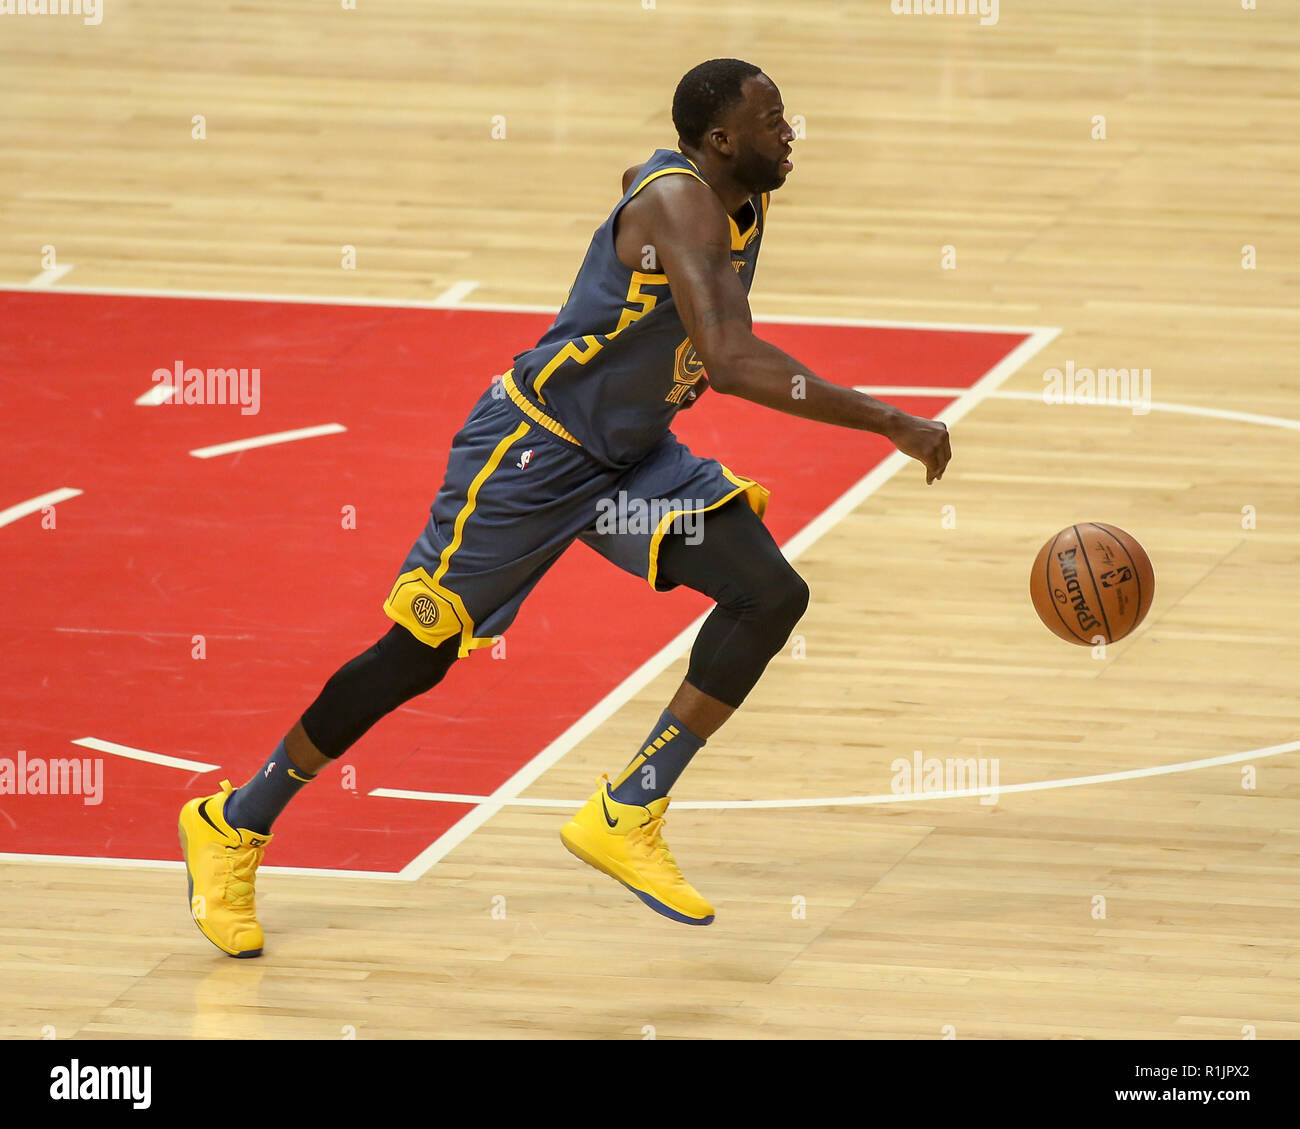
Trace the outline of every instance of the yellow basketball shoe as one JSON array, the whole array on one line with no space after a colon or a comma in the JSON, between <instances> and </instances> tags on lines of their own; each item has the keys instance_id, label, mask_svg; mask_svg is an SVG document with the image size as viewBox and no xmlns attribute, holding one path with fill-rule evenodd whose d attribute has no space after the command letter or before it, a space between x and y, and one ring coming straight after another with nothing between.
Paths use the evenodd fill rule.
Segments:
<instances>
[{"instance_id":1,"label":"yellow basketball shoe","mask_svg":"<svg viewBox=\"0 0 1300 1129\"><path fill-rule=\"evenodd\" d=\"M205 938L232 957L249 958L262 955L264 936L255 914L254 891L256 872L271 836L260 836L248 830L234 828L224 819L224 810L233 790L228 780L221 781L221 792L189 800L181 809L178 826L180 842L187 869L191 915Z\"/></svg>"},{"instance_id":2,"label":"yellow basketball shoe","mask_svg":"<svg viewBox=\"0 0 1300 1129\"><path fill-rule=\"evenodd\" d=\"M583 861L622 883L653 910L675 921L700 927L714 921L714 909L684 878L662 835L664 815L671 798L662 797L645 806L621 803L608 795L608 777L603 777L597 790L561 832L561 840L569 851Z\"/></svg>"}]
</instances>

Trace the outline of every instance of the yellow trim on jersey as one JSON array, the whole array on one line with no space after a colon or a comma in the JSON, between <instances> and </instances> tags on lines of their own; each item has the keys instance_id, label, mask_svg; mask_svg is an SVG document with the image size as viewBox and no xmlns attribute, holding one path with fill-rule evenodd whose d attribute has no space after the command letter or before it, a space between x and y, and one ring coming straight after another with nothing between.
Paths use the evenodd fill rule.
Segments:
<instances>
[{"instance_id":1,"label":"yellow trim on jersey","mask_svg":"<svg viewBox=\"0 0 1300 1129\"><path fill-rule=\"evenodd\" d=\"M503 375L502 382L508 396L529 418L550 432L580 447L582 446L578 439L552 418L541 411L528 400L519 389L513 377L513 368Z\"/></svg>"},{"instance_id":2,"label":"yellow trim on jersey","mask_svg":"<svg viewBox=\"0 0 1300 1129\"><path fill-rule=\"evenodd\" d=\"M697 165L689 157L677 151L679 155L691 165L691 170L674 167L661 169L649 175L633 189L628 199L633 197L652 181L660 176L678 173L692 176L707 185L708 183L700 173ZM759 216L756 211L754 222L742 233L734 220L728 215L728 219L731 235L731 250L741 251L757 232L759 224ZM770 193L762 193L761 198L761 216L765 220Z\"/></svg>"},{"instance_id":3,"label":"yellow trim on jersey","mask_svg":"<svg viewBox=\"0 0 1300 1129\"><path fill-rule=\"evenodd\" d=\"M468 490L466 503L458 514L454 524L452 541L442 551L439 566L433 577L434 586L438 585L449 568L451 558L462 543L464 526L476 507L478 494L483 484L498 467L509 447L528 433L531 425L521 422L512 432L499 441L492 454L472 481Z\"/></svg>"},{"instance_id":4,"label":"yellow trim on jersey","mask_svg":"<svg viewBox=\"0 0 1300 1129\"><path fill-rule=\"evenodd\" d=\"M742 251L758 232L759 224L759 216L755 211L754 222L742 232L741 232L735 220L729 215L728 220L730 231L732 251Z\"/></svg>"},{"instance_id":5,"label":"yellow trim on jersey","mask_svg":"<svg viewBox=\"0 0 1300 1129\"><path fill-rule=\"evenodd\" d=\"M452 557L462 544L465 525L476 508L478 495L483 484L498 468L508 448L530 431L530 424L522 422L501 440L469 486L466 502L455 519L452 540L442 551L438 567L431 577L422 566L399 576L384 606L385 613L423 642L436 647L459 632L461 639L457 655L464 658L470 650L493 644L494 638L475 638L473 621L459 595L444 586L441 582L449 568ZM422 623L413 609L413 602L423 595L435 610L433 623Z\"/></svg>"},{"instance_id":6,"label":"yellow trim on jersey","mask_svg":"<svg viewBox=\"0 0 1300 1129\"><path fill-rule=\"evenodd\" d=\"M577 341L569 341L547 362L533 382L532 390L539 400L545 403L541 388L553 373L567 360L574 360L580 365L587 364L606 344L595 335L584 335L581 346Z\"/></svg>"},{"instance_id":7,"label":"yellow trim on jersey","mask_svg":"<svg viewBox=\"0 0 1300 1129\"><path fill-rule=\"evenodd\" d=\"M629 200L640 192L647 184L664 175L681 174L691 176L707 185L707 181L696 171L692 171L695 167L691 161L692 169L685 169L677 167L671 167L658 170L645 177L631 192L628 198ZM689 163L689 158L685 158Z\"/></svg>"},{"instance_id":8,"label":"yellow trim on jersey","mask_svg":"<svg viewBox=\"0 0 1300 1129\"><path fill-rule=\"evenodd\" d=\"M770 491L754 480L736 475L725 466L721 466L722 473L736 488L708 506L683 510L674 510L665 515L652 535L648 559L647 581L652 589L656 588L659 549L663 538L676 517L689 513L706 513L721 506L743 491L747 503L756 516L762 519L765 513L770 495Z\"/></svg>"}]
</instances>

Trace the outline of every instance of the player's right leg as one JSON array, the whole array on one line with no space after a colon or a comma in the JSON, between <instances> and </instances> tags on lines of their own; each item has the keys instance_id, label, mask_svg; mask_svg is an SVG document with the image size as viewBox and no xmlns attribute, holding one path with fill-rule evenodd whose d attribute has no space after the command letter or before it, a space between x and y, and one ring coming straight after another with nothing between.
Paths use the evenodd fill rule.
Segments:
<instances>
[{"instance_id":1,"label":"player's right leg","mask_svg":"<svg viewBox=\"0 0 1300 1129\"><path fill-rule=\"evenodd\" d=\"M696 637L687 676L633 759L612 784L604 777L585 805L560 832L569 852L622 883L655 912L686 925L709 925L714 919L714 908L684 876L664 839L664 824L673 786L694 756L746 698L803 613L810 593L759 518L767 494L751 480L737 477L712 460L698 459L671 438L618 484L636 498L673 498L672 512L695 514L701 522L674 532L585 533L583 540L620 567L644 576L658 591L684 584L717 601Z\"/></svg>"},{"instance_id":2,"label":"player's right leg","mask_svg":"<svg viewBox=\"0 0 1300 1129\"><path fill-rule=\"evenodd\" d=\"M458 642L455 638L434 649L414 638L404 627L395 624L385 636L339 669L265 764L237 791L224 779L218 792L187 801L179 815L178 830L186 866L192 917L204 936L228 955L243 958L259 956L264 946L254 902L256 872L272 837L271 826L291 800L329 762L339 757L382 717L438 684L457 657Z\"/></svg>"}]
</instances>

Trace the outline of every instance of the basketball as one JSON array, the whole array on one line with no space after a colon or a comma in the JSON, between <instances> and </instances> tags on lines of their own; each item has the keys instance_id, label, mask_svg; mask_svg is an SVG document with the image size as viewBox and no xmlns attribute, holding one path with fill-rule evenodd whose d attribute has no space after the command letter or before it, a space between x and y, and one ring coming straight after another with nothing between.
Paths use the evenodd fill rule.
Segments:
<instances>
[{"instance_id":1,"label":"basketball","mask_svg":"<svg viewBox=\"0 0 1300 1129\"><path fill-rule=\"evenodd\" d=\"M1154 593L1154 572L1147 553L1133 536L1115 526L1089 521L1064 528L1042 546L1032 568L1029 591L1035 609L1042 622L1061 639L1088 647L1099 641L1110 643L1125 638L1142 622L1151 605Z\"/></svg>"}]
</instances>

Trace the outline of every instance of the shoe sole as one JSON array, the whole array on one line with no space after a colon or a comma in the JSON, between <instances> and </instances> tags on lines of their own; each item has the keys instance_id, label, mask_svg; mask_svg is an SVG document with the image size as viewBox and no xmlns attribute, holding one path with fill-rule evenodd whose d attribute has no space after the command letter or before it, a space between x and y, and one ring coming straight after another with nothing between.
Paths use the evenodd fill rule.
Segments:
<instances>
[{"instance_id":1,"label":"shoe sole","mask_svg":"<svg viewBox=\"0 0 1300 1129\"><path fill-rule=\"evenodd\" d=\"M614 879L631 892L649 908L668 919L691 926L707 926L715 921L715 914L702 918L689 916L669 906L626 881L602 862L598 856L578 842L572 828L579 834L585 834L581 826L571 822L560 831L561 842L571 854L588 865Z\"/></svg>"},{"instance_id":2,"label":"shoe sole","mask_svg":"<svg viewBox=\"0 0 1300 1129\"><path fill-rule=\"evenodd\" d=\"M183 822L178 821L178 833L187 875L188 899L188 906L191 919L204 937L226 955L236 959L254 958L262 955L263 948L239 952L231 951L210 935L193 912L193 898L194 880L189 865L188 841Z\"/></svg>"}]
</instances>

